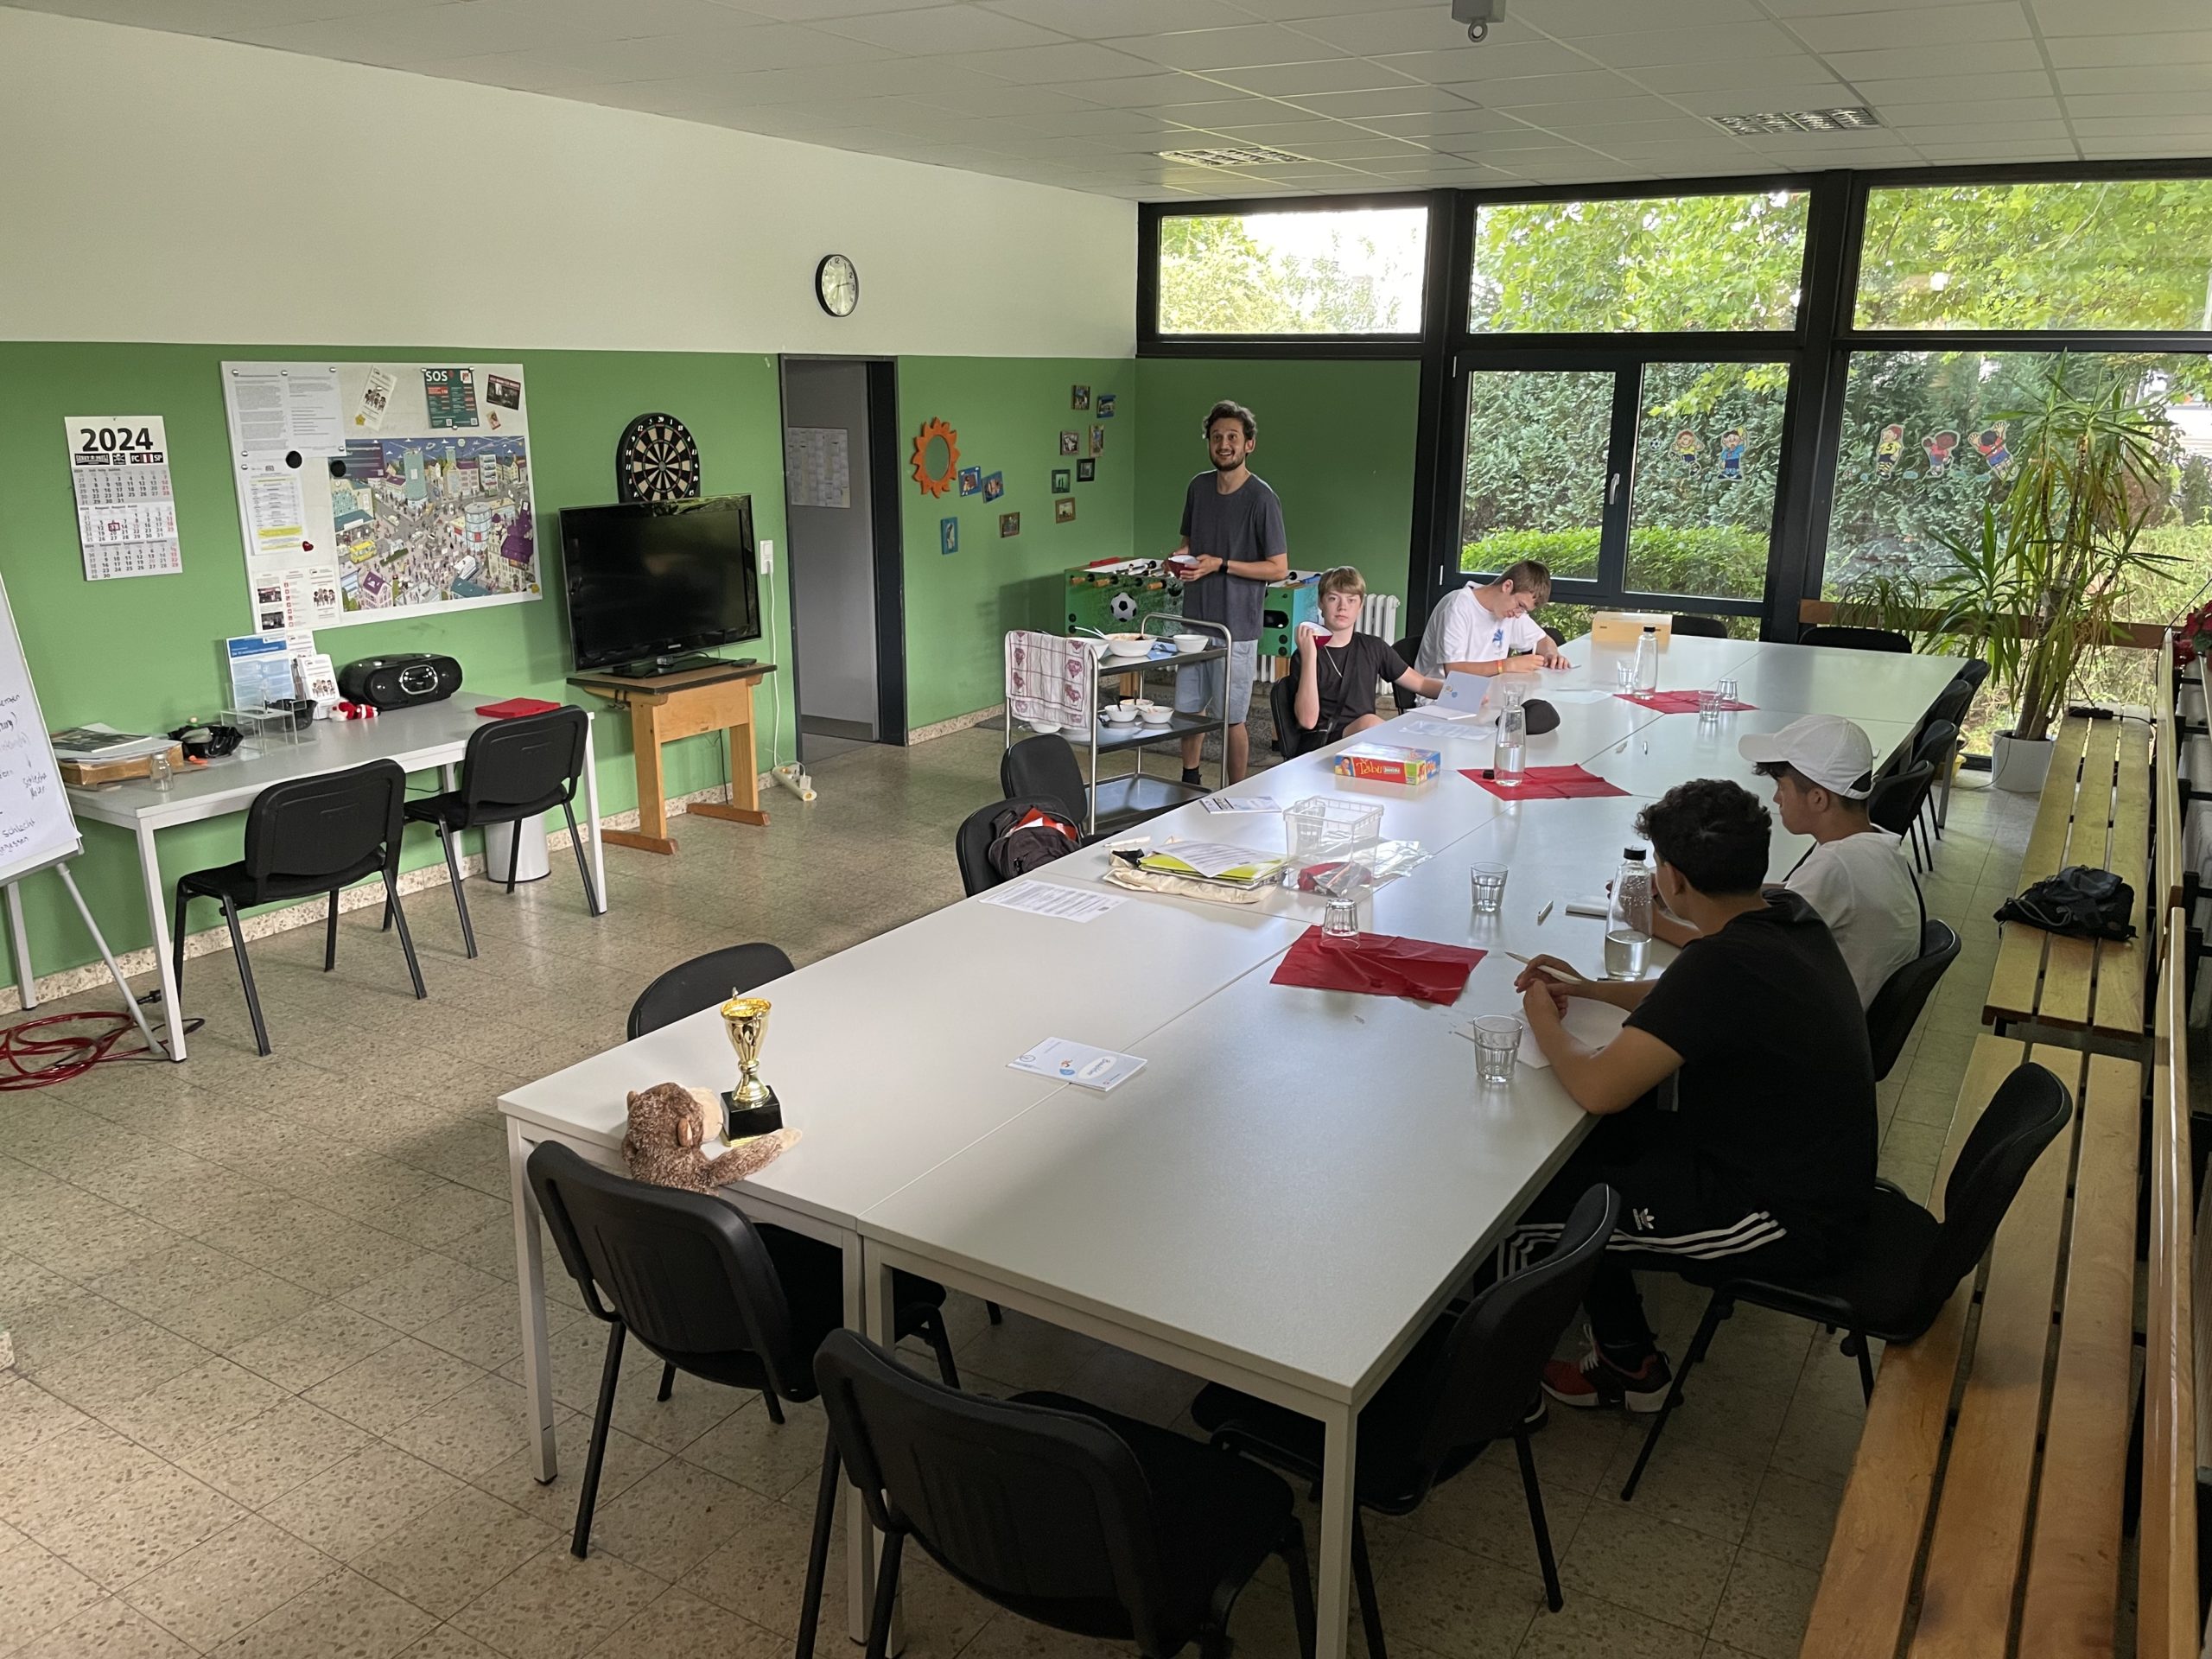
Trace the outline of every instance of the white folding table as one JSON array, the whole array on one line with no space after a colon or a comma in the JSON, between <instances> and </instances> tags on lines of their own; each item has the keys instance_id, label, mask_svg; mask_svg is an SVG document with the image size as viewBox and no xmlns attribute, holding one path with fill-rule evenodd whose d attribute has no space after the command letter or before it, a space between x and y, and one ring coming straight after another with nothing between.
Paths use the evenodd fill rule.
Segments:
<instances>
[{"instance_id":1,"label":"white folding table","mask_svg":"<svg viewBox=\"0 0 2212 1659\"><path fill-rule=\"evenodd\" d=\"M185 1023L173 969L168 903L158 859L157 830L245 810L262 790L281 782L326 774L382 759L393 760L410 773L437 767L449 790L471 734L489 722L474 712L480 704L504 700L479 692L442 702L391 712L367 721L315 721L297 734L297 741L257 741L239 753L181 769L166 791L143 781L68 790L74 817L124 830L134 836L162 994L169 1058L181 1062L186 1058ZM583 777L585 810L577 829L590 838L594 883L602 914L607 903L592 730L588 726Z\"/></svg>"}]
</instances>

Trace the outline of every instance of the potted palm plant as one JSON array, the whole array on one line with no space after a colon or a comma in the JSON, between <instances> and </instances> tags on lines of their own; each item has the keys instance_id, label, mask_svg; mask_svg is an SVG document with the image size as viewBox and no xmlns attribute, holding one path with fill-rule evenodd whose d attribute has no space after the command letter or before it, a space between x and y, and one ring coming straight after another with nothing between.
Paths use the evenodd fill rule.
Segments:
<instances>
[{"instance_id":1,"label":"potted palm plant","mask_svg":"<svg viewBox=\"0 0 2212 1659\"><path fill-rule=\"evenodd\" d=\"M2171 560L2139 546L2139 533L2166 505L2172 468L2172 431L2162 395L2143 396L2139 378L2092 376L2062 355L2050 372L2038 406L2002 418L2018 440L2007 465L2011 481L1965 536L1945 538L1945 561L1928 585L1934 609L1927 632L1959 641L1989 662L1993 679L2011 708L2010 725L1993 737L1993 784L2021 793L2040 791L2054 747L2050 733L2089 651L2126 639L2114 617L2133 574L2161 569Z\"/></svg>"}]
</instances>

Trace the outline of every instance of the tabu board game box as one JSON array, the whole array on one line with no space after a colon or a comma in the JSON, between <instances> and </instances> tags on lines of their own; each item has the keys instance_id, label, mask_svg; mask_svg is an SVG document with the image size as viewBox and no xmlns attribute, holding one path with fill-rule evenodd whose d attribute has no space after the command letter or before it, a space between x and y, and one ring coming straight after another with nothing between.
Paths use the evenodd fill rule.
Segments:
<instances>
[{"instance_id":1,"label":"tabu board game box","mask_svg":"<svg viewBox=\"0 0 2212 1659\"><path fill-rule=\"evenodd\" d=\"M1440 767L1440 753L1437 751L1377 744L1357 744L1338 753L1332 766L1336 774L1362 780L1416 785L1434 779Z\"/></svg>"}]
</instances>

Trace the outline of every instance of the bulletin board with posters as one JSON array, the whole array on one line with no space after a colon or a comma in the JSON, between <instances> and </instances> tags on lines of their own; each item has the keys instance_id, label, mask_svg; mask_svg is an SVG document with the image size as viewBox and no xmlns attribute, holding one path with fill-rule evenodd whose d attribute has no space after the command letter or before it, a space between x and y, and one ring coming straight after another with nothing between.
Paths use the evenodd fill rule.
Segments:
<instances>
[{"instance_id":1,"label":"bulletin board with posters","mask_svg":"<svg viewBox=\"0 0 2212 1659\"><path fill-rule=\"evenodd\" d=\"M536 600L542 593L528 447L528 407L521 365L450 359L435 362L224 362L224 393L238 498L252 632L269 634Z\"/></svg>"}]
</instances>

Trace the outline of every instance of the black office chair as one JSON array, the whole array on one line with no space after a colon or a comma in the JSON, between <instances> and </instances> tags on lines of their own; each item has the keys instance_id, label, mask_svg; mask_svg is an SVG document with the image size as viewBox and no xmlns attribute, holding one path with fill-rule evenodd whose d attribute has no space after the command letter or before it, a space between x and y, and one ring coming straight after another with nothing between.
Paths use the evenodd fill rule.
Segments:
<instances>
[{"instance_id":1,"label":"black office chair","mask_svg":"<svg viewBox=\"0 0 2212 1659\"><path fill-rule=\"evenodd\" d=\"M1728 638L1726 624L1717 617L1675 613L1672 617L1672 632L1677 636L1717 639Z\"/></svg>"},{"instance_id":2,"label":"black office chair","mask_svg":"<svg viewBox=\"0 0 2212 1659\"><path fill-rule=\"evenodd\" d=\"M1088 823L1089 795L1074 749L1064 736L1052 733L1033 734L1014 744L1002 756L1000 771L1002 794L1006 798L1038 798L1051 804L1078 826Z\"/></svg>"},{"instance_id":3,"label":"black office chair","mask_svg":"<svg viewBox=\"0 0 2212 1659\"><path fill-rule=\"evenodd\" d=\"M1577 1311L1621 1213L1620 1197L1603 1185L1591 1187L1576 1204L1552 1253L1517 1274L1490 1284L1463 1312L1440 1316L1359 1415L1352 1563L1370 1659L1385 1659L1384 1639L1360 1509L1400 1516L1414 1510L1441 1484L1463 1471L1492 1441L1510 1437L1516 1451L1548 1604L1556 1612L1563 1601L1529 1440L1529 1414L1543 1369ZM1249 1454L1310 1484L1321 1478L1322 1427L1311 1419L1218 1384L1204 1389L1192 1405L1192 1416L1220 1445Z\"/></svg>"},{"instance_id":4,"label":"black office chair","mask_svg":"<svg viewBox=\"0 0 2212 1659\"><path fill-rule=\"evenodd\" d=\"M639 994L628 1014L625 1039L631 1040L794 971L789 956L771 944L750 943L727 947L692 958L661 974Z\"/></svg>"},{"instance_id":5,"label":"black office chair","mask_svg":"<svg viewBox=\"0 0 2212 1659\"><path fill-rule=\"evenodd\" d=\"M1409 668L1415 666L1421 642L1421 636L1408 636L1394 642L1393 651ZM1390 694L1394 705L1400 713L1409 712L1419 705L1419 694L1402 686L1393 684Z\"/></svg>"},{"instance_id":6,"label":"black office chair","mask_svg":"<svg viewBox=\"0 0 2212 1659\"><path fill-rule=\"evenodd\" d=\"M1967 680L1962 671L1934 700L1923 719L1925 722L1947 721L1954 727L1953 741L1944 754L1930 757L1937 762L1937 780L1942 794L1942 807L1936 804L1936 791L1932 788L1926 804L1927 821L1936 839L1942 838L1952 779L1958 763L1961 741L1959 734L1978 691L1979 682Z\"/></svg>"},{"instance_id":7,"label":"black office chair","mask_svg":"<svg viewBox=\"0 0 2212 1659\"><path fill-rule=\"evenodd\" d=\"M1205 1659L1227 1659L1227 1625L1236 1597L1271 1553L1285 1560L1303 1658L1313 1656L1314 1618L1304 1541L1287 1483L1254 1464L1173 1432L1056 1394L1022 1394L1003 1402L949 1391L899 1366L885 1351L849 1332L832 1332L815 1363L830 1428L796 1652L811 1659L842 1457L868 1520L884 1536L866 1659L884 1659L906 1544L910 1537L952 1577L995 1605L1049 1628L1133 1644L1144 1659L1169 1659L1195 1639Z\"/></svg>"},{"instance_id":8,"label":"black office chair","mask_svg":"<svg viewBox=\"0 0 2212 1659\"><path fill-rule=\"evenodd\" d=\"M382 759L340 772L277 783L264 790L248 808L240 861L184 874L176 882L172 967L181 1007L188 904L195 896L214 899L222 909L260 1056L272 1052L238 918L244 908L327 893L324 971L334 968L340 889L380 874L387 896L387 923L397 919L400 943L417 1001L428 995L400 905L396 882L404 829L405 774L396 762Z\"/></svg>"},{"instance_id":9,"label":"black office chair","mask_svg":"<svg viewBox=\"0 0 2212 1659\"><path fill-rule=\"evenodd\" d=\"M472 732L465 751L458 789L408 801L406 820L432 825L441 841L468 958L478 955L459 865L455 838L463 830L502 823L515 824L558 806L563 814L591 914L602 914L574 814L573 801L584 766L589 735L588 718L580 708L564 707L541 714L490 722ZM509 894L515 889L521 842L519 830L512 836L505 883ZM486 875L498 880L487 854Z\"/></svg>"},{"instance_id":10,"label":"black office chair","mask_svg":"<svg viewBox=\"0 0 2212 1659\"><path fill-rule=\"evenodd\" d=\"M1875 1380L1868 1338L1909 1344L1930 1328L1958 1284L1976 1268L2033 1164L2066 1124L2072 1108L2067 1089L2052 1072L2031 1062L2018 1065L1999 1087L1970 1133L1945 1186L1941 1222L1887 1181L1876 1181L1862 1246L1856 1261L1836 1272L1789 1285L1748 1277L1683 1276L1713 1287L1703 1318L1622 1491L1623 1502L1631 1498L1669 1418L1681 1402L1688 1374L1706 1357L1715 1332L1739 1301L1847 1332L1844 1349L1857 1359L1864 1397L1871 1399Z\"/></svg>"},{"instance_id":11,"label":"black office chair","mask_svg":"<svg viewBox=\"0 0 2212 1659\"><path fill-rule=\"evenodd\" d=\"M1924 791L1931 787L1936 771L1931 762L1915 762L1877 779L1866 804L1873 824L1903 839L1910 839ZM1916 843L1912 849L1916 869L1922 866Z\"/></svg>"},{"instance_id":12,"label":"black office chair","mask_svg":"<svg viewBox=\"0 0 2212 1659\"><path fill-rule=\"evenodd\" d=\"M1972 658L1964 664L1955 677L1955 683L1964 683L1977 691L1988 677L1991 671L1989 663L1979 658Z\"/></svg>"},{"instance_id":13,"label":"black office chair","mask_svg":"<svg viewBox=\"0 0 2212 1659\"><path fill-rule=\"evenodd\" d=\"M1294 708L1297 687L1297 671L1294 663L1292 669L1274 680L1268 687L1268 704L1275 734L1274 743L1278 753L1286 760L1294 759L1305 752L1313 741L1313 734L1298 725Z\"/></svg>"},{"instance_id":14,"label":"black office chair","mask_svg":"<svg viewBox=\"0 0 2212 1659\"><path fill-rule=\"evenodd\" d=\"M1902 632L1881 628L1832 625L1815 625L1805 627L1799 643L1808 645L1821 645L1907 654L1912 650L1910 637Z\"/></svg>"},{"instance_id":15,"label":"black office chair","mask_svg":"<svg viewBox=\"0 0 2212 1659\"><path fill-rule=\"evenodd\" d=\"M1890 1074L1934 989L1961 950L1961 938L1947 923L1930 917L1923 922L1919 955L1891 975L1866 1010L1876 1079L1878 1083Z\"/></svg>"},{"instance_id":16,"label":"black office chair","mask_svg":"<svg viewBox=\"0 0 2212 1659\"><path fill-rule=\"evenodd\" d=\"M1001 885L1005 880L990 864L988 853L994 837L993 827L1000 816L1010 808L1026 810L1033 808L1068 817L1066 809L1058 799L1026 796L1014 796L983 805L969 814L956 830L955 846L956 859L966 895L972 896ZM1071 820L1080 831L1083 820L1078 815Z\"/></svg>"},{"instance_id":17,"label":"black office chair","mask_svg":"<svg viewBox=\"0 0 2212 1659\"><path fill-rule=\"evenodd\" d=\"M785 1421L779 1402L804 1402L818 1394L812 1361L825 1335L842 1325L844 1273L839 1249L772 1225L757 1225L721 1198L638 1181L593 1165L565 1144L547 1141L533 1148L525 1168L549 1230L589 1313L610 1327L570 1553L585 1558L626 1334L632 1333L665 1363L661 1401L676 1370L761 1394L774 1423ZM929 1281L903 1276L894 1293L894 1323L899 1335L921 1335L934 1349L948 1388L958 1387L941 1311L944 1291Z\"/></svg>"},{"instance_id":18,"label":"black office chair","mask_svg":"<svg viewBox=\"0 0 2212 1659\"><path fill-rule=\"evenodd\" d=\"M1926 855L1927 868L1933 869L1933 837L1924 820L1934 795L1936 783L1949 765L1959 740L1959 727L1949 720L1930 720L1923 724L1914 742L1907 771L1916 772L1924 766L1928 775L1917 790L1913 804L1910 826Z\"/></svg>"}]
</instances>

